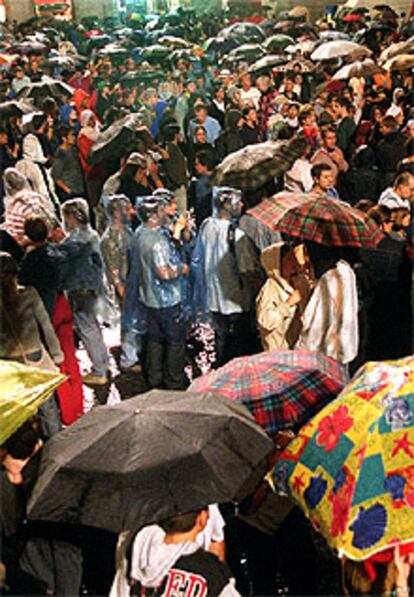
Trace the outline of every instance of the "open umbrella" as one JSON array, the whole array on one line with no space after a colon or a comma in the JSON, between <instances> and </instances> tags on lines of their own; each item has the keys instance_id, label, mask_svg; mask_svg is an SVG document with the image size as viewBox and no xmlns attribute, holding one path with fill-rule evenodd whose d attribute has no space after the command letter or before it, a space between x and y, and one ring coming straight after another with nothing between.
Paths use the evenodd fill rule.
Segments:
<instances>
[{"instance_id":1,"label":"open umbrella","mask_svg":"<svg viewBox=\"0 0 414 597\"><path fill-rule=\"evenodd\" d=\"M32 83L23 88L16 96L17 99L22 99L33 98L35 102L39 102L48 97L52 97L58 99L64 96L71 97L75 90L69 85L61 81L44 76L40 82Z\"/></svg>"},{"instance_id":2,"label":"open umbrella","mask_svg":"<svg viewBox=\"0 0 414 597\"><path fill-rule=\"evenodd\" d=\"M112 43L105 45L103 48L98 51L98 55L101 56L122 57L122 56L126 57L129 53L129 51L125 48L121 46L116 43Z\"/></svg>"},{"instance_id":3,"label":"open umbrella","mask_svg":"<svg viewBox=\"0 0 414 597\"><path fill-rule=\"evenodd\" d=\"M351 64L346 64L336 72L332 78L335 80L346 80L355 77L362 77L367 78L371 77L376 74L383 72L383 69L376 64L372 59L366 59L362 61L357 61Z\"/></svg>"},{"instance_id":4,"label":"open umbrella","mask_svg":"<svg viewBox=\"0 0 414 597\"><path fill-rule=\"evenodd\" d=\"M10 68L11 64L19 58L19 54L10 54L2 52L0 54L0 64L9 66Z\"/></svg>"},{"instance_id":5,"label":"open umbrella","mask_svg":"<svg viewBox=\"0 0 414 597\"><path fill-rule=\"evenodd\" d=\"M234 404L221 395L166 391L154 391L114 405L98 406L48 442L44 449L39 476L29 504L30 518L90 525L116 532L134 528L184 512L195 510L213 502L227 502L236 499L244 484L249 482L272 448L272 443L243 406Z\"/></svg>"},{"instance_id":6,"label":"open umbrella","mask_svg":"<svg viewBox=\"0 0 414 597\"><path fill-rule=\"evenodd\" d=\"M187 49L192 47L192 44L186 40L182 38L176 37L175 36L163 35L163 36L159 38L158 42L162 45L164 45L171 48L178 48L176 49L183 48L188 48Z\"/></svg>"},{"instance_id":7,"label":"open umbrella","mask_svg":"<svg viewBox=\"0 0 414 597\"><path fill-rule=\"evenodd\" d=\"M248 69L249 72L253 74L258 74L263 71L266 72L275 68L287 62L287 57L283 56L279 54L280 55L268 55L264 56L252 64Z\"/></svg>"},{"instance_id":8,"label":"open umbrella","mask_svg":"<svg viewBox=\"0 0 414 597\"><path fill-rule=\"evenodd\" d=\"M365 221L364 214L344 202L313 193L302 194L281 192L251 208L247 213L254 216L273 229L288 235L330 246L350 246L374 248L384 236L372 220Z\"/></svg>"},{"instance_id":9,"label":"open umbrella","mask_svg":"<svg viewBox=\"0 0 414 597\"><path fill-rule=\"evenodd\" d=\"M382 64L394 57L403 54L409 54L414 48L414 36L411 36L408 40L392 44L380 53L379 62Z\"/></svg>"},{"instance_id":10,"label":"open umbrella","mask_svg":"<svg viewBox=\"0 0 414 597\"><path fill-rule=\"evenodd\" d=\"M231 400L244 404L263 428L273 438L278 431L302 424L336 396L349 381L345 368L335 360L317 353L306 351L274 351L234 359L222 367L195 380L190 387L191 392L217 392L226 396Z\"/></svg>"},{"instance_id":11,"label":"open umbrella","mask_svg":"<svg viewBox=\"0 0 414 597\"><path fill-rule=\"evenodd\" d=\"M279 72L283 72L294 71L299 67L299 72L303 74L308 74L314 71L316 67L311 61L301 58L302 59L291 60L286 64L278 68Z\"/></svg>"},{"instance_id":12,"label":"open umbrella","mask_svg":"<svg viewBox=\"0 0 414 597\"><path fill-rule=\"evenodd\" d=\"M0 103L0 116L6 118L10 116L21 116L30 114L34 112L35 108L33 104L33 100L27 99L29 100L10 100Z\"/></svg>"},{"instance_id":13,"label":"open umbrella","mask_svg":"<svg viewBox=\"0 0 414 597\"><path fill-rule=\"evenodd\" d=\"M386 62L383 66L384 69L388 71L402 71L410 69L414 67L414 54L402 54L392 58Z\"/></svg>"},{"instance_id":14,"label":"open umbrella","mask_svg":"<svg viewBox=\"0 0 414 597\"><path fill-rule=\"evenodd\" d=\"M316 43L314 40L306 40L290 45L285 48L285 52L289 53L290 54L295 54L300 51L302 54L307 53L311 53L315 47Z\"/></svg>"},{"instance_id":15,"label":"open umbrella","mask_svg":"<svg viewBox=\"0 0 414 597\"><path fill-rule=\"evenodd\" d=\"M213 185L232 186L244 190L255 190L266 184L269 180L287 171L298 157L303 154L305 142L303 138L299 136L285 142L275 142L269 141L245 147L228 155L221 163L216 166L213 176Z\"/></svg>"},{"instance_id":16,"label":"open umbrella","mask_svg":"<svg viewBox=\"0 0 414 597\"><path fill-rule=\"evenodd\" d=\"M329 30L325 31L321 31L319 34L320 39L324 42L330 41L349 40L350 40L350 35L347 33L343 31Z\"/></svg>"},{"instance_id":17,"label":"open umbrella","mask_svg":"<svg viewBox=\"0 0 414 597\"><path fill-rule=\"evenodd\" d=\"M339 397L320 412L304 427L283 453L273 473L273 480L279 492L287 491L298 504L333 549L354 560L362 560L391 546L414 540L414 358L410 357L399 361L368 363L355 376L353 380L342 392Z\"/></svg>"},{"instance_id":18,"label":"open umbrella","mask_svg":"<svg viewBox=\"0 0 414 597\"><path fill-rule=\"evenodd\" d=\"M253 23L245 22L238 22L225 29L220 32L227 36L234 36L243 38L247 39L252 42L256 42L260 43L264 41L265 35L263 31L259 25Z\"/></svg>"},{"instance_id":19,"label":"open umbrella","mask_svg":"<svg viewBox=\"0 0 414 597\"><path fill-rule=\"evenodd\" d=\"M47 51L47 45L43 43L36 41L23 41L13 45L11 49L14 52L19 54L40 53Z\"/></svg>"},{"instance_id":20,"label":"open umbrella","mask_svg":"<svg viewBox=\"0 0 414 597\"><path fill-rule=\"evenodd\" d=\"M158 44L154 44L143 49L141 54L143 59L152 63L164 60L168 58L171 53L171 48Z\"/></svg>"},{"instance_id":21,"label":"open umbrella","mask_svg":"<svg viewBox=\"0 0 414 597\"><path fill-rule=\"evenodd\" d=\"M350 41L344 40L345 41L340 40L338 41L328 41L319 46L311 55L311 59L316 62L322 60L330 60L338 57L349 56L356 58L358 58L371 55L371 51L368 49L360 45Z\"/></svg>"},{"instance_id":22,"label":"open umbrella","mask_svg":"<svg viewBox=\"0 0 414 597\"><path fill-rule=\"evenodd\" d=\"M117 121L104 131L100 133L90 152L88 160L92 164L99 163L108 158L115 159L122 157L126 147L133 140L139 136L144 139L149 148L153 145L153 140L151 135L147 128L143 126L139 113L134 113L128 115Z\"/></svg>"},{"instance_id":23,"label":"open umbrella","mask_svg":"<svg viewBox=\"0 0 414 597\"><path fill-rule=\"evenodd\" d=\"M250 61L256 61L262 57L265 53L265 51L261 45L257 44L243 44L233 49L229 53L229 57L236 57L239 59L244 59Z\"/></svg>"},{"instance_id":24,"label":"open umbrella","mask_svg":"<svg viewBox=\"0 0 414 597\"><path fill-rule=\"evenodd\" d=\"M283 51L287 46L295 44L295 40L291 37L287 35L281 34L276 34L266 39L263 45L268 51L273 53Z\"/></svg>"},{"instance_id":25,"label":"open umbrella","mask_svg":"<svg viewBox=\"0 0 414 597\"><path fill-rule=\"evenodd\" d=\"M4 443L23 423L36 413L38 409L52 394L55 389L66 379L64 375L30 367L9 361L0 361L0 445Z\"/></svg>"}]
</instances>

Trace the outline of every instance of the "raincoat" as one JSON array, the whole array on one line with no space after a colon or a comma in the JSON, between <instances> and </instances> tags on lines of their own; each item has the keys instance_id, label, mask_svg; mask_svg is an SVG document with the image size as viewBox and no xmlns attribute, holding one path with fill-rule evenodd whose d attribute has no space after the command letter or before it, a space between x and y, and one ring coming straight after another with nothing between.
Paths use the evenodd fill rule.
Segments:
<instances>
[{"instance_id":1,"label":"raincoat","mask_svg":"<svg viewBox=\"0 0 414 597\"><path fill-rule=\"evenodd\" d=\"M284 243L277 243L264 250L261 255L261 263L267 274L268 278L258 294L256 301L256 317L262 343L264 350L285 350L290 348L286 336L288 330L297 309L297 305L292 306L287 304L287 300L294 290L290 284L281 276L281 251Z\"/></svg>"},{"instance_id":2,"label":"raincoat","mask_svg":"<svg viewBox=\"0 0 414 597\"><path fill-rule=\"evenodd\" d=\"M340 260L335 267L328 270L319 280L303 314L303 328L297 344L294 348L298 349L315 351L336 359L345 364L350 362L357 356L359 339L358 322L358 300L355 273L347 262Z\"/></svg>"}]
</instances>

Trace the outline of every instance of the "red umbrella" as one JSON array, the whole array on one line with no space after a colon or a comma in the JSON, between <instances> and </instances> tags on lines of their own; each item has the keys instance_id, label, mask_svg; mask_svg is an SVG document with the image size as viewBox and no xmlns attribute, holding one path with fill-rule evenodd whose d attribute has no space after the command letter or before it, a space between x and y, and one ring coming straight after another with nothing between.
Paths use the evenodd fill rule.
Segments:
<instances>
[{"instance_id":1,"label":"red umbrella","mask_svg":"<svg viewBox=\"0 0 414 597\"><path fill-rule=\"evenodd\" d=\"M257 421L267 432L270 436L275 437L278 431L302 424L312 416L328 402L334 398L349 381L345 368L337 361L318 353L307 351L273 351L234 359L222 367L195 380L189 390L197 392L214 392L222 394L235 401L244 404L250 411Z\"/></svg>"},{"instance_id":2,"label":"red umbrella","mask_svg":"<svg viewBox=\"0 0 414 597\"><path fill-rule=\"evenodd\" d=\"M361 20L363 15L359 14L350 13L343 18L343 22L356 22Z\"/></svg>"},{"instance_id":3,"label":"red umbrella","mask_svg":"<svg viewBox=\"0 0 414 597\"><path fill-rule=\"evenodd\" d=\"M263 201L246 212L255 217L274 230L306 240L310 240L327 246L348 247L359 247L374 248L383 239L383 234L373 220L366 221L363 213L353 208L347 203L314 193L303 194L295 193L281 193Z\"/></svg>"}]
</instances>

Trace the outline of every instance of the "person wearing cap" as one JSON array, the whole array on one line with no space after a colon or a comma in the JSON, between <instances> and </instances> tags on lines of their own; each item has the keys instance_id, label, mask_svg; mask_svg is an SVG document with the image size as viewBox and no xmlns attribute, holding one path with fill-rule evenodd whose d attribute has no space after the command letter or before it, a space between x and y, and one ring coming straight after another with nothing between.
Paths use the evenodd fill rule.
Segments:
<instances>
[{"instance_id":1,"label":"person wearing cap","mask_svg":"<svg viewBox=\"0 0 414 597\"><path fill-rule=\"evenodd\" d=\"M203 104L197 104L194 109L195 114L195 118L190 121L189 126L188 132L188 136L192 138L193 142L195 141L194 133L197 126L203 126L206 131L207 142L213 145L219 136L222 129L218 121L214 118L208 115L208 111L207 107Z\"/></svg>"},{"instance_id":2,"label":"person wearing cap","mask_svg":"<svg viewBox=\"0 0 414 597\"><path fill-rule=\"evenodd\" d=\"M99 245L99 238L96 232L91 228L88 203L83 199L78 198L66 201L62 205L62 211L64 226L69 236L58 246L62 253L73 251L74 246L85 245L90 246L90 252L84 253L73 263L73 268L67 272L61 285L68 290L68 298L73 311L75 331L82 341L92 364L92 371L83 377L84 383L92 385L105 385L108 381L108 365L109 359L107 350L103 340L102 332L96 316L98 297L103 288L103 262Z\"/></svg>"},{"instance_id":3,"label":"person wearing cap","mask_svg":"<svg viewBox=\"0 0 414 597\"><path fill-rule=\"evenodd\" d=\"M177 253L172 251L170 244L159 228L166 215L165 203L154 197L148 197L138 204L137 215L143 223L137 235L134 251L137 261L138 292L140 302L145 306L146 326L145 371L150 388L163 388L177 390L185 389L187 385L184 373L186 332L185 319L182 307L182 295L180 277L188 275L189 267L177 259Z\"/></svg>"},{"instance_id":4,"label":"person wearing cap","mask_svg":"<svg viewBox=\"0 0 414 597\"><path fill-rule=\"evenodd\" d=\"M255 260L249 240L237 224L243 208L241 191L228 187L216 187L212 190L215 213L204 221L199 232L191 263L192 276L195 281L193 296L193 308L198 318L210 317L215 334L216 356L215 366L220 367L233 357L248 353L247 341L250 333L249 315L252 305L252 296L245 279L246 275L253 270Z\"/></svg>"}]
</instances>

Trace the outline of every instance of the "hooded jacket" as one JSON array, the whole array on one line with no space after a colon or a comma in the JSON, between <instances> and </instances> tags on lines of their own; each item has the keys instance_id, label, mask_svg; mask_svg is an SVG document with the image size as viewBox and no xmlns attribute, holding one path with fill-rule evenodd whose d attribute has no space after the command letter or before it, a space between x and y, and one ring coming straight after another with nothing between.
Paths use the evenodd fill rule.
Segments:
<instances>
[{"instance_id":1,"label":"hooded jacket","mask_svg":"<svg viewBox=\"0 0 414 597\"><path fill-rule=\"evenodd\" d=\"M173 544L164 543L165 533L160 527L152 525L141 530L136 537L133 547L130 575L133 582L137 583L141 595L147 594L145 588L152 595L166 595L179 594L188 597L195 594L214 597L235 597L240 594L234 588L230 572L225 564L219 561L217 557L201 548L197 542L188 542Z\"/></svg>"},{"instance_id":2,"label":"hooded jacket","mask_svg":"<svg viewBox=\"0 0 414 597\"><path fill-rule=\"evenodd\" d=\"M50 171L46 165L47 159L44 154L40 141L34 134L27 134L23 141L23 158L16 163L16 169L27 178L33 191L49 198L57 211L59 203L55 190L55 185Z\"/></svg>"},{"instance_id":3,"label":"hooded jacket","mask_svg":"<svg viewBox=\"0 0 414 597\"><path fill-rule=\"evenodd\" d=\"M256 301L256 317L262 343L264 350L285 350L290 348L286 338L286 334L293 320L297 306L289 306L286 302L294 290L290 284L281 276L281 254L284 243L280 242L270 246L261 252L261 263L267 274L268 278L258 294Z\"/></svg>"}]
</instances>

